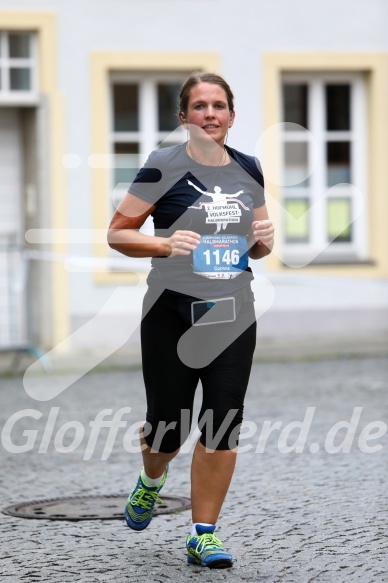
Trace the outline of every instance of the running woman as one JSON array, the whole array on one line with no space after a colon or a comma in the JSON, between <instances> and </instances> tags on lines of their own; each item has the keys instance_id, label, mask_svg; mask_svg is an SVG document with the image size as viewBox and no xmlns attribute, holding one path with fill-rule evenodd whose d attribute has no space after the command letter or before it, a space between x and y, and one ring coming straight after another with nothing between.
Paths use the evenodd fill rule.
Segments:
<instances>
[{"instance_id":1,"label":"running woman","mask_svg":"<svg viewBox=\"0 0 388 583\"><path fill-rule=\"evenodd\" d=\"M245 396L256 342L256 326L253 294L250 286L253 276L247 259L261 259L271 252L274 242L274 229L265 205L263 176L258 160L226 145L226 137L235 120L233 93L224 78L212 73L192 73L181 88L178 117L188 136L187 143L153 151L114 214L107 239L111 247L130 257L152 257L152 267L147 280L148 288L143 303L141 334L143 371L147 404L146 421L140 433L142 447L143 467L127 501L125 515L128 526L137 531L145 529L153 517L155 503L166 480L169 465L190 433L194 396L199 380L202 384L203 398L197 424L202 432L193 452L191 471L192 528L186 539L187 562L211 568L231 568L233 560L215 533L217 521L234 472ZM153 217L155 232L153 236L138 232L149 215Z\"/></svg>"}]
</instances>

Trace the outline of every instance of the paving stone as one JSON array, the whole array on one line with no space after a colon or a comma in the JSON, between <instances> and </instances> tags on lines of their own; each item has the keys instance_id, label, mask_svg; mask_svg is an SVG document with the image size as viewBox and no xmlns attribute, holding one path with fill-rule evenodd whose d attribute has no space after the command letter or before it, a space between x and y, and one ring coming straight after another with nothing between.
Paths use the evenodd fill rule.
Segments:
<instances>
[{"instance_id":1,"label":"paving stone","mask_svg":"<svg viewBox=\"0 0 388 583\"><path fill-rule=\"evenodd\" d=\"M78 522L30 520L0 515L0 580L6 582L150 582L225 581L232 582L251 581L299 583L353 582L382 583L388 581L387 536L388 500L386 484L388 465L388 431L368 444L382 446L378 452L365 453L359 449L359 437L367 424L378 421L388 425L388 358L364 356L296 362L263 362L255 364L246 400L245 420L255 424L256 432L241 441L241 447L252 447L239 455L235 474L218 524L218 534L235 558L234 569L212 571L186 565L185 540L191 524L190 512L155 517L146 532L133 532L121 521L86 521ZM22 376L0 379L1 427L18 411L35 410L37 418L24 416L16 422L8 440L3 433L1 455L0 508L22 501L68 496L128 493L141 467L140 453L127 453L123 446L123 436L131 425L144 419L144 398L141 370L92 371L51 401L41 402L31 399L24 390ZM108 428L101 428L94 447L86 448L93 430L90 424L102 410L112 410L107 419L124 406L132 409L122 417L127 426L118 428L110 453L106 449ZM191 454L183 452L172 462L168 480L163 492L170 495L189 496ZM329 453L324 444L330 430L339 422L350 422L356 407L361 408L354 435L348 439L349 452ZM283 451L294 446L299 432L297 427L287 433L287 424L304 420L309 407L314 408L308 433L300 443L300 453ZM69 447L74 439L75 427L84 428L84 436L73 452L59 452L59 445ZM266 422L281 424L269 435L263 448L258 451L259 437ZM32 451L17 454L10 451L10 442L20 446L36 437ZM331 446L339 447L346 436L346 428L338 429ZM57 415L50 438L46 423ZM53 373L48 380L53 383L60 381L60 375ZM309 450L313 442L321 446L314 454ZM196 412L200 403L200 389L196 399Z\"/></svg>"}]
</instances>

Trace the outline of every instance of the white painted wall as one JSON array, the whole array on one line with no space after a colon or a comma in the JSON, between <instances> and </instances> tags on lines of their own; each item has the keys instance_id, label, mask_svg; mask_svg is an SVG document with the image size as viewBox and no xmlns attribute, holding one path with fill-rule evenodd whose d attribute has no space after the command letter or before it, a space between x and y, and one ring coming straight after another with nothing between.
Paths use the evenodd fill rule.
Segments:
<instances>
[{"instance_id":1,"label":"white painted wall","mask_svg":"<svg viewBox=\"0 0 388 583\"><path fill-rule=\"evenodd\" d=\"M75 2L48 0L0 0L0 10L53 11L58 16L58 76L60 89L65 97L67 129L66 141L68 152L78 154L82 160L81 166L67 172L69 225L74 228L91 228L92 207L91 176L86 162L90 153L91 133L89 110L90 102L90 52L94 50L152 50L207 51L220 52L223 73L235 92L237 117L229 139L229 144L252 154L262 126L263 91L262 80L262 55L267 51L388 51L388 2L384 0L243 0L237 2L230 0L79 0ZM71 274L70 279L71 314L82 318L93 314L102 306L113 289L108 286L96 286L90 274ZM78 251L87 255L91 250L86 246Z\"/></svg>"}]
</instances>

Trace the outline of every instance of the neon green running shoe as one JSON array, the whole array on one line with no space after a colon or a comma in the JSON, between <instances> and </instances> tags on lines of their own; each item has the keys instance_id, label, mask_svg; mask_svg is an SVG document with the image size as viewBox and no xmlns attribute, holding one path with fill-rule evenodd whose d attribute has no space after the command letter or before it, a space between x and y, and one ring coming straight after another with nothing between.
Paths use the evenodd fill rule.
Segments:
<instances>
[{"instance_id":1,"label":"neon green running shoe","mask_svg":"<svg viewBox=\"0 0 388 583\"><path fill-rule=\"evenodd\" d=\"M188 563L193 564L200 565L204 567L215 568L227 568L232 566L233 559L231 555L224 550L222 543L214 534L215 526L196 525L197 535L187 537L186 546Z\"/></svg>"},{"instance_id":2,"label":"neon green running shoe","mask_svg":"<svg viewBox=\"0 0 388 583\"><path fill-rule=\"evenodd\" d=\"M142 479L142 471L140 474L136 485L130 493L125 509L125 516L127 525L131 528L138 531L145 529L150 523L154 514L154 508L155 502L162 502L158 495L164 484L165 483L168 471L168 465L164 472L161 483L155 487L150 487L145 484Z\"/></svg>"}]
</instances>

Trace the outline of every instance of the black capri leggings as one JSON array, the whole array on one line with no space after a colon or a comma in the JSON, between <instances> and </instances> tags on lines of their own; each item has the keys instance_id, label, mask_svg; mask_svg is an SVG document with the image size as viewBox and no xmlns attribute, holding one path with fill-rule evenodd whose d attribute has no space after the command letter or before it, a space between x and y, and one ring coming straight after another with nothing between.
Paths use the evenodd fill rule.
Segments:
<instances>
[{"instance_id":1,"label":"black capri leggings","mask_svg":"<svg viewBox=\"0 0 388 583\"><path fill-rule=\"evenodd\" d=\"M243 417L243 405L251 368L253 354L256 342L256 325L253 301L242 303L238 316L234 322L192 327L189 317L192 298L174 295L164 292L160 295L149 289L144 297L141 331L143 373L147 400L147 411L144 435L147 444L155 450L170 454L178 449L189 436L192 420L194 396L199 379L202 383L203 399L198 419L198 425L201 432L200 442L209 449L224 450L232 449L238 446L238 436Z\"/></svg>"}]
</instances>

